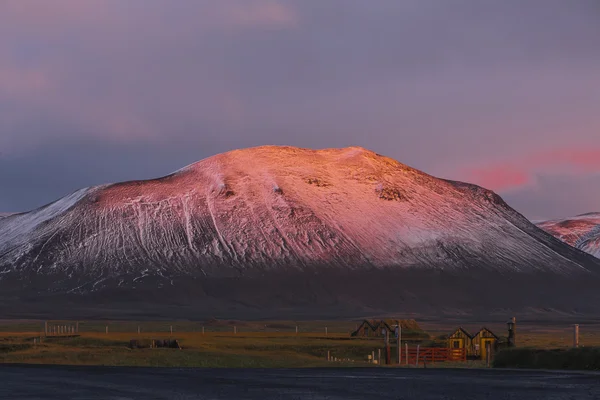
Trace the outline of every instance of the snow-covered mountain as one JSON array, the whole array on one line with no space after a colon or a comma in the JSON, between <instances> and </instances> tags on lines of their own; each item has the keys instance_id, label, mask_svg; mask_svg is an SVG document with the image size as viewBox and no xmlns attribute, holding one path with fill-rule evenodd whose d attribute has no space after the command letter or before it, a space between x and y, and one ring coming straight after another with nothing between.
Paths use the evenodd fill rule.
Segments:
<instances>
[{"instance_id":1,"label":"snow-covered mountain","mask_svg":"<svg viewBox=\"0 0 600 400\"><path fill-rule=\"evenodd\" d=\"M150 290L140 301L159 301L155 289L168 288L178 296L199 296L206 300L225 297L253 307L319 304L315 292L334 297L336 304L368 303L374 295L360 292L381 292L381 302L405 289L411 275L420 284L424 275L438 277L424 285L436 293L460 289L439 287L450 281L438 274L473 279L486 273L504 277L541 275L562 278L595 275L600 269L600 261L566 245L542 231L503 202L499 195L475 185L439 179L359 147L319 150L269 146L228 152L200 161L163 178L84 188L37 210L0 219L0 281L17 296L25 290L38 294L49 293L86 294ZM403 294L405 301L423 294ZM484 294L492 296L489 287Z\"/></svg>"},{"instance_id":2,"label":"snow-covered mountain","mask_svg":"<svg viewBox=\"0 0 600 400\"><path fill-rule=\"evenodd\" d=\"M563 241L577 248L587 252L595 256L600 258L600 213L595 212L580 215L570 218L546 221L537 223L538 226Z\"/></svg>"}]
</instances>

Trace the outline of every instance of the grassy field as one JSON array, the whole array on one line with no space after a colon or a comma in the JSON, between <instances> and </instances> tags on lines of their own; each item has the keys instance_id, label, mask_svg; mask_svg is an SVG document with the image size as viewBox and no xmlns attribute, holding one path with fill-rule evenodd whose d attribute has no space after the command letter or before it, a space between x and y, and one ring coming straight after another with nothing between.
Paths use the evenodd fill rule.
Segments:
<instances>
[{"instance_id":1,"label":"grassy field","mask_svg":"<svg viewBox=\"0 0 600 400\"><path fill-rule=\"evenodd\" d=\"M220 321L214 320L202 322L141 322L133 321L99 322L79 321L79 337L44 338L42 321L3 322L0 326L0 363L29 363L87 365L189 367L291 367L367 365L367 355L382 348L382 339L350 339L350 332L356 328L356 321L314 321L298 323L291 321L262 322ZM143 340L176 338L183 349L129 349L129 342L133 339ZM430 336L421 330L405 331L405 338L411 343L422 342ZM75 321L51 321L48 326L59 325L75 326ZM327 362L327 353L332 357L345 361Z\"/></svg>"},{"instance_id":2,"label":"grassy field","mask_svg":"<svg viewBox=\"0 0 600 400\"><path fill-rule=\"evenodd\" d=\"M349 333L357 327L357 321L221 321L214 320L201 322L177 321L172 322L124 321L79 321L79 337L44 338L42 321L0 321L0 363L13 363L130 366L191 367L265 367L369 366L366 356L383 348L383 341L379 339L351 338ZM529 326L525 324L518 329L518 345L540 349L568 348L571 344L571 327ZM421 330L403 331L403 339L413 346L419 344L424 347L445 345L444 336L457 327L440 324L425 324L427 332ZM133 339L163 339L176 338L184 349L129 349L129 342ZM600 329L581 326L581 345L586 346L600 346ZM471 361L466 363L437 363L435 367L484 367L484 362ZM49 325L76 325L74 321L50 321ZM502 337L503 325L489 326ZM330 362L326 360L329 351L330 356L344 361ZM476 332L476 325L468 330ZM395 359L396 349L391 349Z\"/></svg>"}]
</instances>

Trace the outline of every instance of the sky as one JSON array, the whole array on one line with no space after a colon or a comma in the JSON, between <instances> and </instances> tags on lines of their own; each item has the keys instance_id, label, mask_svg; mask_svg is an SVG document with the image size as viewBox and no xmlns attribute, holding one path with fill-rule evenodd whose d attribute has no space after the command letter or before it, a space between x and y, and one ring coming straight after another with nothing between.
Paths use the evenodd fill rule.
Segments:
<instances>
[{"instance_id":1,"label":"sky","mask_svg":"<svg viewBox=\"0 0 600 400\"><path fill-rule=\"evenodd\" d=\"M232 149L269 144L316 148L362 146L439 177L476 183L499 193L509 204L529 218L537 220L600 211L600 2L596 0L327 0L127 0L1 0L0 5L0 212L20 212L42 206L79 188L111 182L163 176L200 159Z\"/></svg>"}]
</instances>

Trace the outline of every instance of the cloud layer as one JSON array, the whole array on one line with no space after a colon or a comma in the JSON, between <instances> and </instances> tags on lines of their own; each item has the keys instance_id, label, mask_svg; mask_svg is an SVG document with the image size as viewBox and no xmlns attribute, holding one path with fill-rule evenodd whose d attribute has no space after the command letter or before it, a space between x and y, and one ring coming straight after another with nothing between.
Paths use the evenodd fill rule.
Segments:
<instances>
[{"instance_id":1,"label":"cloud layer","mask_svg":"<svg viewBox=\"0 0 600 400\"><path fill-rule=\"evenodd\" d=\"M587 189L600 171L597 160L600 152L600 52L600 7L595 0L560 1L556 0L506 1L494 3L462 0L451 2L412 0L371 2L348 0L223 0L215 1L101 0L3 0L0 9L0 211L22 211L46 203L84 185L162 175L201 158L230 149L265 144L285 144L309 147L365 146L435 175L479 183L503 194L524 214L551 217L600 209L598 193ZM544 190L565 184L565 178L588 202L565 199L559 208Z\"/></svg>"}]
</instances>

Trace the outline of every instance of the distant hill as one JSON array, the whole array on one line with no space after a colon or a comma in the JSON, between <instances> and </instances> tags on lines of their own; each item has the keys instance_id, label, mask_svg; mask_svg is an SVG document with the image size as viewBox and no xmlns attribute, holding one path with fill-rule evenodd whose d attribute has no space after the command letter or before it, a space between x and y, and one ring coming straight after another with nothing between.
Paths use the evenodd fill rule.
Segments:
<instances>
[{"instance_id":1,"label":"distant hill","mask_svg":"<svg viewBox=\"0 0 600 400\"><path fill-rule=\"evenodd\" d=\"M569 218L539 222L537 225L544 230L574 247L578 248L600 258L600 213L592 212Z\"/></svg>"}]
</instances>

